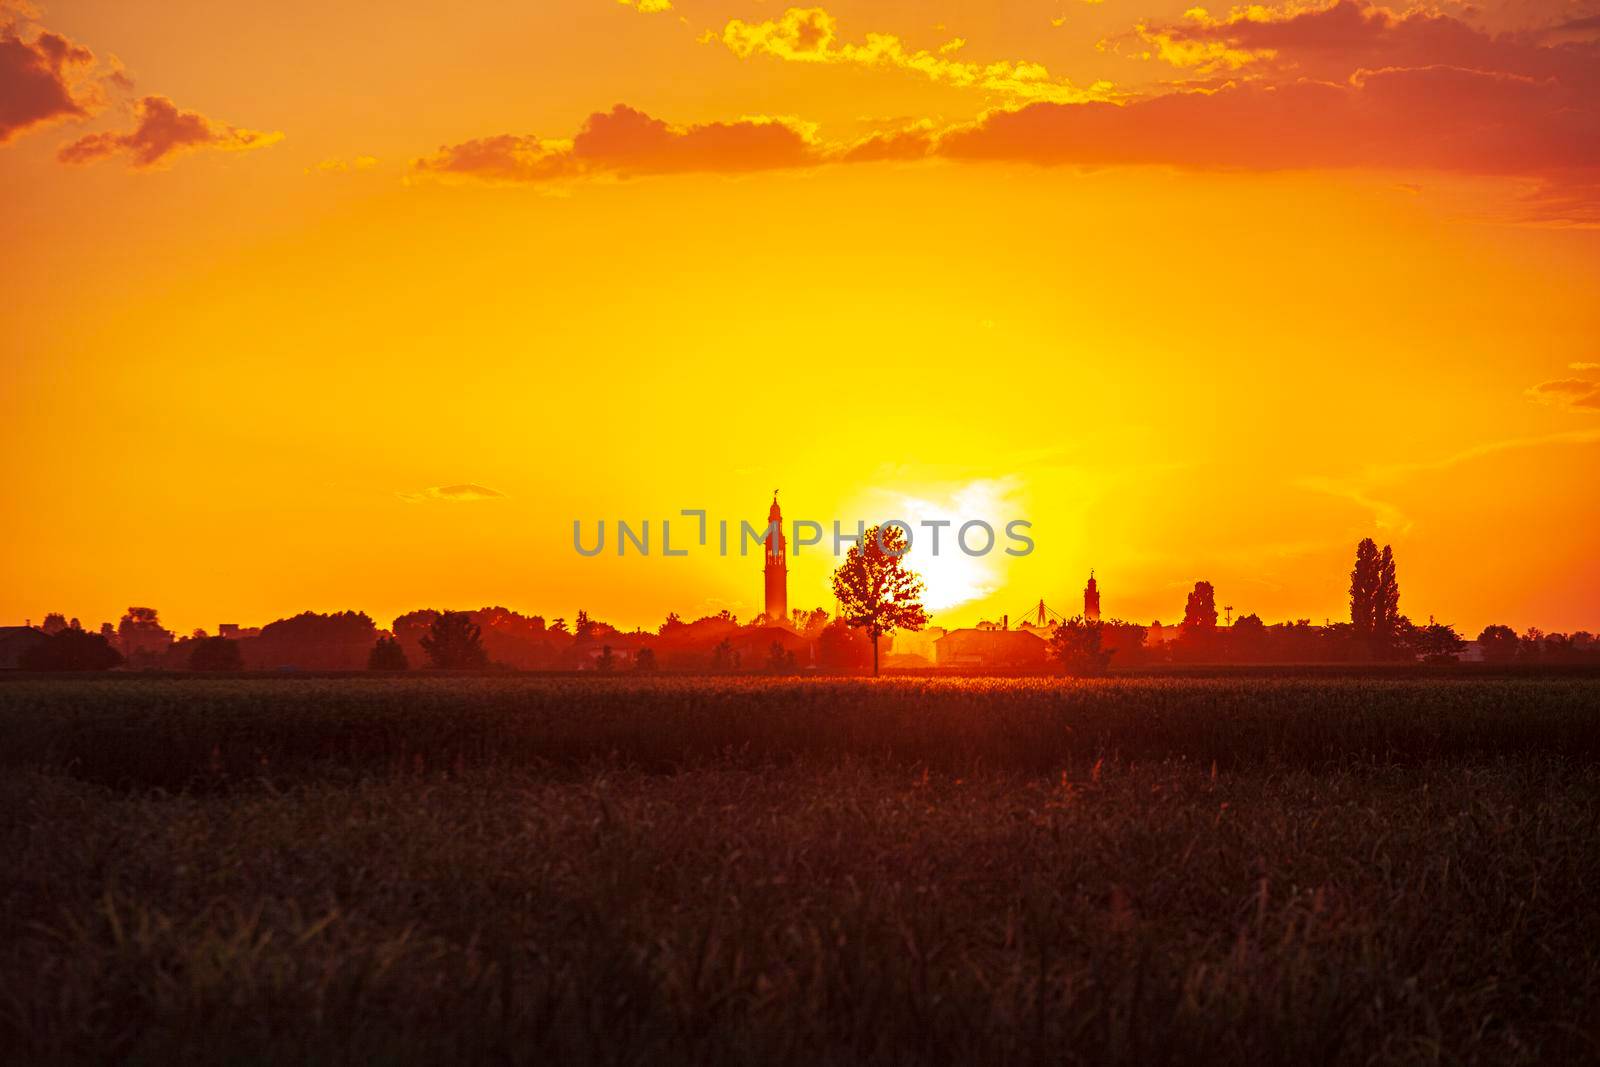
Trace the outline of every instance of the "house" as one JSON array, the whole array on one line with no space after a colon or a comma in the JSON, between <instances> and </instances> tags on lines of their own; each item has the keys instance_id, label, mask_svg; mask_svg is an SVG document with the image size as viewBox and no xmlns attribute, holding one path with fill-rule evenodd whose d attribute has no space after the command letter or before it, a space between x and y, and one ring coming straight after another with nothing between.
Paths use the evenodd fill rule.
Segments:
<instances>
[{"instance_id":1,"label":"house","mask_svg":"<svg viewBox=\"0 0 1600 1067\"><path fill-rule=\"evenodd\" d=\"M970 669L995 670L1021 670L1042 669L1048 664L1047 647L1044 639L1030 630L969 628L950 631L934 642L936 666Z\"/></svg>"},{"instance_id":2,"label":"house","mask_svg":"<svg viewBox=\"0 0 1600 1067\"><path fill-rule=\"evenodd\" d=\"M906 665L913 666L917 665L914 661L919 659L925 662L921 665L931 665L936 661L935 643L947 633L943 627L929 627L920 631L896 631L890 635L888 655L894 657L903 657L908 661Z\"/></svg>"},{"instance_id":3,"label":"house","mask_svg":"<svg viewBox=\"0 0 1600 1067\"><path fill-rule=\"evenodd\" d=\"M40 628L28 626L20 627L0 627L0 669L18 669L20 659L24 652L47 639L45 633Z\"/></svg>"}]
</instances>

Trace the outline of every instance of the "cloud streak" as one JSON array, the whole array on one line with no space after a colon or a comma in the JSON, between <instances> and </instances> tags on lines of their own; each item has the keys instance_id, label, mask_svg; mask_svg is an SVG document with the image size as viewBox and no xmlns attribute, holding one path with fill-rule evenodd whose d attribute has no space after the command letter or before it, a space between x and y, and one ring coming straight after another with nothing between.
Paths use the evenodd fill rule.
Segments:
<instances>
[{"instance_id":1,"label":"cloud streak","mask_svg":"<svg viewBox=\"0 0 1600 1067\"><path fill-rule=\"evenodd\" d=\"M967 44L963 38L952 39L935 51L910 49L896 34L868 33L860 44L840 39L835 17L821 7L789 8L782 17L754 23L732 18L719 35L708 33L701 40L718 43L740 58L763 56L793 62L852 65L911 73L951 87L979 90L1011 100L1046 100L1063 102L1102 98L1110 92L1109 84L1099 83L1086 89L1052 76L1044 65L1023 60L980 63L951 58Z\"/></svg>"},{"instance_id":2,"label":"cloud streak","mask_svg":"<svg viewBox=\"0 0 1600 1067\"><path fill-rule=\"evenodd\" d=\"M504 499L506 494L491 488L474 483L462 483L450 485L431 487L411 492L401 492L397 494L402 500L411 503L442 502L469 502L500 499Z\"/></svg>"},{"instance_id":3,"label":"cloud streak","mask_svg":"<svg viewBox=\"0 0 1600 1067\"><path fill-rule=\"evenodd\" d=\"M448 145L414 162L413 169L420 174L510 182L543 182L604 176L627 177L698 172L736 173L816 165L822 158L809 132L786 120L752 116L732 121L676 126L620 103L609 111L593 113L570 141L549 140L529 135L505 134Z\"/></svg>"},{"instance_id":4,"label":"cloud streak","mask_svg":"<svg viewBox=\"0 0 1600 1067\"><path fill-rule=\"evenodd\" d=\"M1527 390L1528 396L1537 401L1575 411L1600 411L1600 380L1576 378L1565 378L1540 383Z\"/></svg>"},{"instance_id":5,"label":"cloud streak","mask_svg":"<svg viewBox=\"0 0 1600 1067\"><path fill-rule=\"evenodd\" d=\"M135 106L135 126L124 132L104 132L87 135L62 147L57 157L63 163L82 164L117 155L126 155L132 167L142 169L164 166L174 155L199 149L242 151L268 146L282 140L282 133L248 130L213 121L196 112L182 110L165 97L152 95L141 98Z\"/></svg>"}]
</instances>

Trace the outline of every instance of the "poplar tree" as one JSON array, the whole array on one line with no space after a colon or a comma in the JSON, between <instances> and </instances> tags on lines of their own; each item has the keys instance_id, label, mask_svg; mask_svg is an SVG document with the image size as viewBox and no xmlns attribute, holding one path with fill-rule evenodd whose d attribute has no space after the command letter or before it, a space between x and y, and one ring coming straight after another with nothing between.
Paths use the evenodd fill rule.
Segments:
<instances>
[{"instance_id":1,"label":"poplar tree","mask_svg":"<svg viewBox=\"0 0 1600 1067\"><path fill-rule=\"evenodd\" d=\"M1379 553L1375 543L1370 537L1361 541L1357 548L1354 568L1351 573L1350 600L1351 623L1354 636L1363 641L1370 641L1375 630L1376 603L1379 581Z\"/></svg>"}]
</instances>

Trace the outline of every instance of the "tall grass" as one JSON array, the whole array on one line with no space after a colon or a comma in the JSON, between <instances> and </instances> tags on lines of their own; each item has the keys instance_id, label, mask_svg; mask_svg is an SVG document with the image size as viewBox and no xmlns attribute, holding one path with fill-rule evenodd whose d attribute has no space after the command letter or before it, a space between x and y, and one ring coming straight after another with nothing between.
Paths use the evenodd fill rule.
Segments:
<instances>
[{"instance_id":1,"label":"tall grass","mask_svg":"<svg viewBox=\"0 0 1600 1067\"><path fill-rule=\"evenodd\" d=\"M0 694L0 1060L32 1063L439 1062L890 1064L921 1063L1566 1063L1600 1059L1600 768L1595 759L1595 682L1522 680L1451 685L1403 681L819 682L415 679L4 682Z\"/></svg>"},{"instance_id":2,"label":"tall grass","mask_svg":"<svg viewBox=\"0 0 1600 1067\"><path fill-rule=\"evenodd\" d=\"M1124 760L1185 759L1204 765L1313 767L1542 753L1588 760L1600 754L1600 679L1536 679L1457 681L1347 679L825 680L574 678L370 678L19 682L0 685L0 766L50 768L107 784L177 789L245 778L287 779L336 767L361 774L427 769L581 764L602 758L653 771L680 769L736 753L758 761L852 756L899 765L1053 773L1109 756Z\"/></svg>"}]
</instances>

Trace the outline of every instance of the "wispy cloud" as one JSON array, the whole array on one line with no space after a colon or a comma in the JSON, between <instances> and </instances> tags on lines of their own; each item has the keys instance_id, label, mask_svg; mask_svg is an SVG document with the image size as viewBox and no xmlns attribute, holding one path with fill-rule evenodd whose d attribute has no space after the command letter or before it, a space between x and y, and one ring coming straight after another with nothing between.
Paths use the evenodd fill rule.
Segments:
<instances>
[{"instance_id":1,"label":"wispy cloud","mask_svg":"<svg viewBox=\"0 0 1600 1067\"><path fill-rule=\"evenodd\" d=\"M1381 486L1394 485L1417 475L1438 473L1473 461L1508 452L1555 446L1579 446L1600 443L1600 426L1594 428L1541 435L1507 438L1485 442L1431 459L1369 467L1360 475L1348 478L1312 477L1298 479L1294 484L1301 488L1345 499L1371 511L1376 525L1380 528L1406 533L1414 525L1398 506L1374 495Z\"/></svg>"},{"instance_id":2,"label":"wispy cloud","mask_svg":"<svg viewBox=\"0 0 1600 1067\"><path fill-rule=\"evenodd\" d=\"M1080 88L1066 79L1053 77L1043 64L1022 60L983 63L952 58L968 44L963 38L952 39L934 51L910 48L894 34L867 33L861 42L842 40L835 17L822 7L789 8L782 17L754 23L732 18L719 35L709 31L701 39L707 43L719 43L741 58L764 56L787 61L820 64L847 64L909 73L949 86L986 92L1009 100L1069 102L1107 98L1112 90L1108 82Z\"/></svg>"},{"instance_id":3,"label":"wispy cloud","mask_svg":"<svg viewBox=\"0 0 1600 1067\"><path fill-rule=\"evenodd\" d=\"M463 483L443 486L431 487L412 492L401 492L397 494L401 499L411 503L438 502L466 502L499 499L505 498L506 494L494 489L474 483Z\"/></svg>"},{"instance_id":4,"label":"wispy cloud","mask_svg":"<svg viewBox=\"0 0 1600 1067\"><path fill-rule=\"evenodd\" d=\"M104 132L87 135L61 148L57 157L63 163L85 163L120 154L128 156L132 167L141 169L161 166L179 153L200 149L242 151L268 146L283 139L283 133L243 129L212 120L197 112L180 110L168 97L150 95L140 99L135 107L135 126L126 132Z\"/></svg>"},{"instance_id":5,"label":"wispy cloud","mask_svg":"<svg viewBox=\"0 0 1600 1067\"><path fill-rule=\"evenodd\" d=\"M1293 484L1300 488L1346 500L1370 512L1375 526L1379 529L1403 535L1413 529L1414 523L1396 504L1371 496L1365 487L1325 477L1309 477L1296 480Z\"/></svg>"},{"instance_id":6,"label":"wispy cloud","mask_svg":"<svg viewBox=\"0 0 1600 1067\"><path fill-rule=\"evenodd\" d=\"M1527 395L1537 401L1570 410L1585 411L1600 411L1600 381L1580 378L1565 378L1540 383L1527 390ZM1592 365L1573 364L1574 368Z\"/></svg>"},{"instance_id":7,"label":"wispy cloud","mask_svg":"<svg viewBox=\"0 0 1600 1067\"><path fill-rule=\"evenodd\" d=\"M1506 452L1542 447L1566 445L1581 445L1600 442L1600 427L1590 429L1502 439L1478 444L1432 460L1416 461L1372 467L1366 472L1366 479L1373 482L1388 482L1400 480L1418 474L1437 472L1479 459Z\"/></svg>"},{"instance_id":8,"label":"wispy cloud","mask_svg":"<svg viewBox=\"0 0 1600 1067\"><path fill-rule=\"evenodd\" d=\"M414 161L416 172L441 177L465 177L498 182L547 182L601 176L621 177L692 172L736 173L811 165L819 159L810 131L793 121L762 116L683 126L674 125L619 103L611 111L592 113L571 141L543 139L532 135L505 134L443 146L435 154Z\"/></svg>"}]
</instances>

